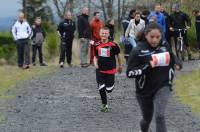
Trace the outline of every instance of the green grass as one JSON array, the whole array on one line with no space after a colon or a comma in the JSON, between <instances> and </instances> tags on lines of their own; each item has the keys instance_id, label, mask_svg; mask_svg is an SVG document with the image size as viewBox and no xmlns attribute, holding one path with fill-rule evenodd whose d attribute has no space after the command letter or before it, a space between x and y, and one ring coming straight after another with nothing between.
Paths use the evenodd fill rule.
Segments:
<instances>
[{"instance_id":1,"label":"green grass","mask_svg":"<svg viewBox=\"0 0 200 132\"><path fill-rule=\"evenodd\" d=\"M193 112L198 114L199 116L200 114L200 69L189 74L185 74L180 77L176 80L175 86L175 90L176 94L177 95L179 100L184 104L189 105L187 106L191 107Z\"/></svg>"}]
</instances>

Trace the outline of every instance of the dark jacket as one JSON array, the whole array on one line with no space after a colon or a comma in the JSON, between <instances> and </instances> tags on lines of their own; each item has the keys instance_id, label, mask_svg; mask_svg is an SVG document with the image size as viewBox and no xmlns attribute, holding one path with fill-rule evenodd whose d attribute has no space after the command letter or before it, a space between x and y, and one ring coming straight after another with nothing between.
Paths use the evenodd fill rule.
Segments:
<instances>
[{"instance_id":1,"label":"dark jacket","mask_svg":"<svg viewBox=\"0 0 200 132\"><path fill-rule=\"evenodd\" d=\"M133 18L129 16L129 17L123 20L122 23L123 28L124 32L124 36L125 35L126 29L127 29L131 19L133 19Z\"/></svg>"},{"instance_id":2,"label":"dark jacket","mask_svg":"<svg viewBox=\"0 0 200 132\"><path fill-rule=\"evenodd\" d=\"M200 35L200 16L197 16L196 19L196 30Z\"/></svg>"},{"instance_id":3,"label":"dark jacket","mask_svg":"<svg viewBox=\"0 0 200 132\"><path fill-rule=\"evenodd\" d=\"M114 25L108 24L105 26L108 27L110 32L109 40L112 41L114 41L114 34L115 32Z\"/></svg>"},{"instance_id":4,"label":"dark jacket","mask_svg":"<svg viewBox=\"0 0 200 132\"><path fill-rule=\"evenodd\" d=\"M78 28L79 38L85 38L90 39L91 37L91 31L89 22L88 18L89 20L89 16L84 14L83 14L79 16L78 17L78 23L77 21L78 25Z\"/></svg>"},{"instance_id":5,"label":"dark jacket","mask_svg":"<svg viewBox=\"0 0 200 132\"><path fill-rule=\"evenodd\" d=\"M170 15L170 26L174 28L177 28L181 29L186 28L186 22L188 27L189 25L191 28L191 20L187 14L180 11L178 12L176 12Z\"/></svg>"},{"instance_id":6,"label":"dark jacket","mask_svg":"<svg viewBox=\"0 0 200 132\"><path fill-rule=\"evenodd\" d=\"M65 20L61 22L58 26L58 30L61 36L61 39L64 40L70 40L74 38L74 33L76 29L75 22L71 20L67 19L65 19Z\"/></svg>"},{"instance_id":7,"label":"dark jacket","mask_svg":"<svg viewBox=\"0 0 200 132\"><path fill-rule=\"evenodd\" d=\"M34 39L36 37L36 33L39 32L41 32L42 33L44 38L46 37L46 34L43 28L40 26L33 25L32 28L32 35L31 39Z\"/></svg>"},{"instance_id":8,"label":"dark jacket","mask_svg":"<svg viewBox=\"0 0 200 132\"><path fill-rule=\"evenodd\" d=\"M173 79L174 75L174 64L178 64L178 65L182 66L181 62L178 60L170 49L168 45L169 44L160 44L157 48L153 48L146 42L140 42L137 47L133 49L129 57L127 72L127 74L126 72L128 78L136 78L135 82L136 86L136 92L138 95L145 96L153 96L158 90L164 86L171 86L172 84ZM170 54L170 64L167 66L163 66L152 68L151 69L150 63L153 54L162 53L164 53L167 52Z\"/></svg>"}]
</instances>

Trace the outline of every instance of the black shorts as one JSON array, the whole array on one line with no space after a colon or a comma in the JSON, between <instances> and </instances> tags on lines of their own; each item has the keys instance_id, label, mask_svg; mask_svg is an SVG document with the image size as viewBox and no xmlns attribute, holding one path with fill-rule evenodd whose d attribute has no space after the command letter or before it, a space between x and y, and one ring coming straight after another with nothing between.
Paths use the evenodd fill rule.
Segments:
<instances>
[{"instance_id":1,"label":"black shorts","mask_svg":"<svg viewBox=\"0 0 200 132\"><path fill-rule=\"evenodd\" d=\"M96 71L96 79L98 86L98 88L99 90L104 89L108 92L112 92L112 91L114 88L115 79L115 75L113 74L106 74L102 73L97 70Z\"/></svg>"}]
</instances>

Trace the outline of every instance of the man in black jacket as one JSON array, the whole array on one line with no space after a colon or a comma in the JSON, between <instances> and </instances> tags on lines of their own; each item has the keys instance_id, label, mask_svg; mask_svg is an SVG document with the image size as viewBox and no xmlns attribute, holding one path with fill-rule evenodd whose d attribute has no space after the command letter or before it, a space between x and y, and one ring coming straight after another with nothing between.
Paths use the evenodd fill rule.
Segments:
<instances>
[{"instance_id":1,"label":"man in black jacket","mask_svg":"<svg viewBox=\"0 0 200 132\"><path fill-rule=\"evenodd\" d=\"M65 58L65 54L67 58L67 62L70 67L73 65L71 64L72 58L72 46L74 37L74 33L76 29L75 24L76 23L72 20L72 16L71 12L67 12L64 17L64 20L59 24L58 29L59 34L61 39L60 52L61 52L60 55L60 61L59 59L60 67L63 68L64 66Z\"/></svg>"},{"instance_id":2,"label":"man in black jacket","mask_svg":"<svg viewBox=\"0 0 200 132\"><path fill-rule=\"evenodd\" d=\"M170 31L173 31L173 35L175 43L176 54L177 52L176 44L177 42L177 37L179 37L179 33L178 31L174 31L174 29L185 29L185 28L189 29L191 26L191 20L187 14L181 11L180 12L179 6L178 4L174 4L172 7L172 12L173 12L170 16ZM184 43L186 45L189 55L188 57L191 61L191 55L189 45L188 43L187 32L182 32Z\"/></svg>"},{"instance_id":3,"label":"man in black jacket","mask_svg":"<svg viewBox=\"0 0 200 132\"><path fill-rule=\"evenodd\" d=\"M88 18L89 20L89 12L88 8L84 8L82 9L82 13L79 17L78 15L78 30L80 41L80 55L81 63L81 67L88 67L89 65L87 61L88 54L89 40L90 38L91 40L91 31L89 22Z\"/></svg>"}]
</instances>

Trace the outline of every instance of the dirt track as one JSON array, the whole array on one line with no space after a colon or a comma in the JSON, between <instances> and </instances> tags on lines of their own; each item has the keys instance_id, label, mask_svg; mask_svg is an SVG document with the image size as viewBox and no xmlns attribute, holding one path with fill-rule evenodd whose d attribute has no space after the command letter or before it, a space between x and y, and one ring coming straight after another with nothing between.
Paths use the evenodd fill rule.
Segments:
<instances>
[{"instance_id":1,"label":"dirt track","mask_svg":"<svg viewBox=\"0 0 200 132\"><path fill-rule=\"evenodd\" d=\"M109 113L100 113L100 100L95 81L95 73L93 68L82 69L78 67L71 68L59 69L57 72L44 77L38 77L19 85L20 88L17 92L17 98L14 100L0 102L1 108L7 108L5 109L0 109L1 113L5 114L6 118L2 125L0 125L0 132L139 132L139 127L138 123L141 118L137 102L136 102L134 90L134 81L128 79L123 75L117 75L116 80L116 88L113 93L109 97L109 104L111 109ZM169 132L200 132L200 120L193 115L188 107L181 105L172 97L168 106L166 115L167 119L167 125L169 129ZM194 62L185 64L185 72L192 69L198 65L193 65ZM151 127L154 131L154 122Z\"/></svg>"}]
</instances>

